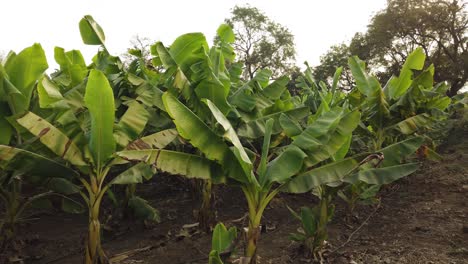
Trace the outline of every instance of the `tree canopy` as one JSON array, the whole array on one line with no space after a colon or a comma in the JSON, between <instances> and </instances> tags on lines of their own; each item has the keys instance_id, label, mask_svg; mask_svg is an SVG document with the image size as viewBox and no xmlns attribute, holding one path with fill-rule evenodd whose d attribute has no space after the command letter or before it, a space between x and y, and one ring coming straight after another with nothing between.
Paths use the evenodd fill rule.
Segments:
<instances>
[{"instance_id":1,"label":"tree canopy","mask_svg":"<svg viewBox=\"0 0 468 264\"><path fill-rule=\"evenodd\" d=\"M341 45L339 49L333 47L322 57L321 65L315 68L315 77L331 76L333 67L351 54L357 55L362 59L367 61L376 68L380 69L377 74L382 82L386 82L392 75L396 75L409 54L418 47L422 47L428 59L427 64L435 64L435 82L447 81L451 84L447 94L453 96L466 84L468 77L468 16L466 10L466 4L456 0L388 0L387 7L375 15L368 26L367 32L363 34L356 34L349 45Z\"/></svg>"},{"instance_id":2,"label":"tree canopy","mask_svg":"<svg viewBox=\"0 0 468 264\"><path fill-rule=\"evenodd\" d=\"M283 74L292 72L294 68L295 58L295 52L294 37L290 31L285 27L271 20L257 8L248 6L243 7L239 6L235 6L232 10L232 16L224 21L232 27L236 35L236 39L233 45L239 61L245 64L245 74L244 78L252 79L255 73L262 69L267 68L273 69L272 77L275 78Z\"/></svg>"}]
</instances>

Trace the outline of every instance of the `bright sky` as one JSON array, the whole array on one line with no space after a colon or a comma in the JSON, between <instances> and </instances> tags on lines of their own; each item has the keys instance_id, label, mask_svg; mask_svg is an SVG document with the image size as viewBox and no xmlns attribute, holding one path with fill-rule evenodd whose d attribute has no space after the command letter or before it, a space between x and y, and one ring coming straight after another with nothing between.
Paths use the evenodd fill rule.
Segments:
<instances>
[{"instance_id":1,"label":"bright sky","mask_svg":"<svg viewBox=\"0 0 468 264\"><path fill-rule=\"evenodd\" d=\"M4 0L0 20L1 29L0 52L6 53L10 50L18 51L36 42L41 43L48 57L49 64L52 69L56 67L53 57L53 50L56 45L68 50L73 49L81 50L88 64L97 50L97 46L87 46L82 43L77 23L84 15L89 14L103 27L106 37L106 45L113 55L123 54L130 45L129 40L136 35L154 40L160 40L168 46L179 35L190 32L203 32L208 40L212 40L217 28L230 14L231 7L248 4L259 9L273 20L287 27L295 36L297 65L302 66L305 60L315 66L319 61L319 57L326 52L331 45L350 40L356 31L365 31L372 15L385 7L386 0L289 0L285 1L267 0L152 0L43 0L39 1L29 0Z\"/></svg>"}]
</instances>

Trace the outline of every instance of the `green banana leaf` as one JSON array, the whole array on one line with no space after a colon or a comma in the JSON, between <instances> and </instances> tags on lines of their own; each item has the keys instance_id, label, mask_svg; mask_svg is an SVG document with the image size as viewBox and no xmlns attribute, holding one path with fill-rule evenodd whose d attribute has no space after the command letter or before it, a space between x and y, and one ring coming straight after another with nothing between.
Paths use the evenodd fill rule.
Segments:
<instances>
[{"instance_id":1,"label":"green banana leaf","mask_svg":"<svg viewBox=\"0 0 468 264\"><path fill-rule=\"evenodd\" d=\"M408 175L412 173L417 169L418 163L402 164L407 157L415 152L423 142L423 138L419 137L415 137L391 145L376 152L383 154L384 160L381 164L381 168L368 168L364 167L356 173L352 172L358 168L359 164L368 154L361 154L338 161L327 164L307 171L295 177L284 186L282 191L294 193L302 193L310 191L312 188L331 183L347 181L352 181L358 179L365 178L363 181L373 184L373 182L380 182L387 183ZM387 169L394 168L395 170ZM370 170L370 172L365 171Z\"/></svg>"},{"instance_id":2,"label":"green banana leaf","mask_svg":"<svg viewBox=\"0 0 468 264\"><path fill-rule=\"evenodd\" d=\"M417 115L405 119L401 121L396 124L389 127L386 127L385 130L395 129L402 133L402 134L409 135L423 128L427 128L429 124L433 120L431 120L429 115L425 113Z\"/></svg>"},{"instance_id":3,"label":"green banana leaf","mask_svg":"<svg viewBox=\"0 0 468 264\"><path fill-rule=\"evenodd\" d=\"M10 143L13 133L13 129L12 127L5 117L9 115L9 111L8 106L5 102L0 102L0 132L1 130L0 137L0 144L7 145Z\"/></svg>"},{"instance_id":4,"label":"green banana leaf","mask_svg":"<svg viewBox=\"0 0 468 264\"><path fill-rule=\"evenodd\" d=\"M284 133L289 137L293 137L298 135L302 133L303 132L302 128L299 123L295 120L286 115L287 114L282 113L280 116L279 121L280 125L283 130Z\"/></svg>"},{"instance_id":5,"label":"green banana leaf","mask_svg":"<svg viewBox=\"0 0 468 264\"><path fill-rule=\"evenodd\" d=\"M217 122L223 127L225 131L224 138L230 141L234 145L235 149L235 153L238 158L239 156L239 161L244 169L247 175L252 171L253 166L251 161L239 139L234 129L229 121L217 107L211 101L206 99L204 102L206 103Z\"/></svg>"},{"instance_id":6,"label":"green banana leaf","mask_svg":"<svg viewBox=\"0 0 468 264\"><path fill-rule=\"evenodd\" d=\"M44 50L40 44L36 43L30 47L23 49L18 55L9 57L7 62L5 64L5 72L8 76L1 76L4 82L4 89L8 87L17 91L9 94L15 99L9 102L13 114L22 113L29 109L31 97L36 83L48 67L47 61ZM5 80L9 84L5 86Z\"/></svg>"},{"instance_id":7,"label":"green banana leaf","mask_svg":"<svg viewBox=\"0 0 468 264\"><path fill-rule=\"evenodd\" d=\"M356 80L356 84L358 89L362 94L366 95L366 114L367 118L374 122L377 126L381 126L385 117L389 116L389 106L384 93L379 82L376 77L368 75L365 68L365 63L358 58L357 56L349 57L348 64L351 70L353 76Z\"/></svg>"},{"instance_id":8,"label":"green banana leaf","mask_svg":"<svg viewBox=\"0 0 468 264\"><path fill-rule=\"evenodd\" d=\"M384 160L382 163L382 167L392 166L400 164L405 160L405 158L414 153L420 147L424 140L422 137L414 137L407 139L394 144L388 146L376 152L381 152L384 156Z\"/></svg>"},{"instance_id":9,"label":"green banana leaf","mask_svg":"<svg viewBox=\"0 0 468 264\"><path fill-rule=\"evenodd\" d=\"M165 150L151 149L149 150L127 150L118 152L115 154L126 160L132 161L143 162L155 167L159 170L172 174L178 175L182 175L189 178L210 179L222 182L223 173L221 169L221 166L214 162L202 157L195 155L181 152ZM128 177L122 177L121 179L117 179L117 182L122 181L128 181Z\"/></svg>"},{"instance_id":10,"label":"green banana leaf","mask_svg":"<svg viewBox=\"0 0 468 264\"><path fill-rule=\"evenodd\" d=\"M105 75L101 71L95 70L91 70L86 87L85 97L84 95L85 104L89 111L91 118L91 130L89 144L89 148L95 164L100 172L100 169L114 153L116 148L116 143L113 135L115 114L114 96L113 91Z\"/></svg>"},{"instance_id":11,"label":"green banana leaf","mask_svg":"<svg viewBox=\"0 0 468 264\"><path fill-rule=\"evenodd\" d=\"M381 168L377 168L362 170L357 173L344 178L344 182L355 183L359 180L368 184L372 184L379 185L388 184L401 178L409 175L415 172L419 168L420 164L418 163L410 163L406 164L398 165L387 167Z\"/></svg>"},{"instance_id":12,"label":"green banana leaf","mask_svg":"<svg viewBox=\"0 0 468 264\"><path fill-rule=\"evenodd\" d=\"M80 175L74 170L55 161L38 154L25 150L4 145L0 145L0 169L7 171L19 171L27 177L30 176L35 176L42 179L53 178L62 178L72 180Z\"/></svg>"},{"instance_id":13,"label":"green banana leaf","mask_svg":"<svg viewBox=\"0 0 468 264\"><path fill-rule=\"evenodd\" d=\"M231 246L237 236L237 230L234 226L228 229L222 223L218 223L215 227L213 231L212 242L212 250L216 250L218 252L223 252Z\"/></svg>"},{"instance_id":14,"label":"green banana leaf","mask_svg":"<svg viewBox=\"0 0 468 264\"><path fill-rule=\"evenodd\" d=\"M160 214L158 210L153 207L144 199L137 196L135 196L129 199L129 208L131 208L134 212L135 216L140 219L143 219L159 223L161 219L160 218Z\"/></svg>"},{"instance_id":15,"label":"green banana leaf","mask_svg":"<svg viewBox=\"0 0 468 264\"><path fill-rule=\"evenodd\" d=\"M143 105L136 101L131 101L127 103L128 107L127 110L121 118L115 127L114 132L114 137L117 144L122 147L126 147L129 143L137 139L144 129L150 117L150 115Z\"/></svg>"},{"instance_id":16,"label":"green banana leaf","mask_svg":"<svg viewBox=\"0 0 468 264\"><path fill-rule=\"evenodd\" d=\"M94 20L92 16L88 15L86 15L80 20L79 24L79 28L83 43L90 45L104 45L105 39L105 35L103 30L99 24Z\"/></svg>"},{"instance_id":17,"label":"green banana leaf","mask_svg":"<svg viewBox=\"0 0 468 264\"><path fill-rule=\"evenodd\" d=\"M37 90L39 99L39 106L42 108L48 108L62 110L69 109L70 107L64 98L60 91L60 88L56 85L46 76L40 79L37 86Z\"/></svg>"},{"instance_id":18,"label":"green banana leaf","mask_svg":"<svg viewBox=\"0 0 468 264\"><path fill-rule=\"evenodd\" d=\"M342 160L324 165L310 170L300 174L287 183L282 189L282 191L292 193L304 193L309 191L316 187L326 184L343 181L342 179L356 168L359 162L358 160L363 158L365 155L359 155L361 156L347 158Z\"/></svg>"},{"instance_id":19,"label":"green banana leaf","mask_svg":"<svg viewBox=\"0 0 468 264\"><path fill-rule=\"evenodd\" d=\"M247 121L239 126L237 132L240 137L251 139L256 139L264 136L265 130L265 124L268 119L274 119L273 134L281 133L282 129L279 119L282 114L286 115L293 120L300 120L306 117L311 113L308 107L298 107L293 109L263 116L257 118L252 120Z\"/></svg>"},{"instance_id":20,"label":"green banana leaf","mask_svg":"<svg viewBox=\"0 0 468 264\"><path fill-rule=\"evenodd\" d=\"M340 119L334 130L329 131L322 135L315 138L311 136L307 138L310 139L306 142L311 142L314 140L320 143L310 147L309 145L301 144L302 141L297 142L294 140L293 144L294 144L304 150L308 156L306 159L307 166L312 166L333 156L346 144L349 137L359 124L360 116L360 112L356 110L349 113L342 114ZM307 129L298 137L298 138L302 136ZM313 133L308 133L307 136L315 134Z\"/></svg>"},{"instance_id":21,"label":"green banana leaf","mask_svg":"<svg viewBox=\"0 0 468 264\"><path fill-rule=\"evenodd\" d=\"M402 68L398 77L392 77L389 81L388 85L385 87L384 92L387 97L392 99L397 98L404 94L408 89L412 83L413 70L422 70L426 56L422 48L420 47L408 55L408 56Z\"/></svg>"},{"instance_id":22,"label":"green banana leaf","mask_svg":"<svg viewBox=\"0 0 468 264\"><path fill-rule=\"evenodd\" d=\"M167 129L138 139L132 142L126 146L126 150L133 150L154 149L152 148L160 149L164 148L169 144L174 141L178 134L176 129Z\"/></svg>"},{"instance_id":23,"label":"green banana leaf","mask_svg":"<svg viewBox=\"0 0 468 264\"><path fill-rule=\"evenodd\" d=\"M263 181L261 180L263 186L265 186L264 182L269 183L275 182L282 183L286 181L298 173L302 169L304 160L307 156L300 148L294 145L290 145L289 147L276 158L268 163L265 175L265 180Z\"/></svg>"},{"instance_id":24,"label":"green banana leaf","mask_svg":"<svg viewBox=\"0 0 468 264\"><path fill-rule=\"evenodd\" d=\"M250 182L252 179L252 175L246 175L239 163L238 159L225 142L215 133L196 115L189 109L179 101L171 94L166 92L163 96L163 102L168 113L173 119L180 136L186 139L195 147L205 154L208 159L221 163L230 176L241 182Z\"/></svg>"},{"instance_id":25,"label":"green banana leaf","mask_svg":"<svg viewBox=\"0 0 468 264\"><path fill-rule=\"evenodd\" d=\"M55 47L54 52L54 56L55 60L60 66L60 72L56 73L53 79L67 87L73 87L77 85L82 82L87 75L88 71L84 58L79 50L73 50L66 52L63 48Z\"/></svg>"},{"instance_id":26,"label":"green banana leaf","mask_svg":"<svg viewBox=\"0 0 468 264\"><path fill-rule=\"evenodd\" d=\"M153 176L155 172L149 164L143 163L138 163L116 176L111 182L111 184L124 184L122 185L131 184L142 183L144 179L148 180L149 179Z\"/></svg>"}]
</instances>

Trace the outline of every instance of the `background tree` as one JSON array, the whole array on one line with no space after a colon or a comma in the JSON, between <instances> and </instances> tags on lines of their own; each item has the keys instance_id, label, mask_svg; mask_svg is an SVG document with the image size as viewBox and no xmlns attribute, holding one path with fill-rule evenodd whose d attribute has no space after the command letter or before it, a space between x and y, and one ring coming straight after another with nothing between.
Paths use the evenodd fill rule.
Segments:
<instances>
[{"instance_id":1,"label":"background tree","mask_svg":"<svg viewBox=\"0 0 468 264\"><path fill-rule=\"evenodd\" d=\"M342 75L340 77L338 87L344 90L350 90L355 84L354 80L348 65L348 58L354 55L364 59L370 57L366 37L363 33L356 33L349 44L343 43L331 46L329 50L325 54L320 57L320 64L313 68L313 77L318 81L322 81L326 82L331 86L335 72L338 67L343 67Z\"/></svg>"},{"instance_id":2,"label":"background tree","mask_svg":"<svg viewBox=\"0 0 468 264\"><path fill-rule=\"evenodd\" d=\"M255 73L260 69L268 68L273 70L273 78L279 77L280 75L292 72L295 64L295 55L294 38L291 32L285 27L271 20L257 8L248 6L243 7L235 6L232 10L232 16L224 21L233 28L236 35L234 46L239 61L243 62L245 66L246 79L252 79Z\"/></svg>"},{"instance_id":3,"label":"background tree","mask_svg":"<svg viewBox=\"0 0 468 264\"><path fill-rule=\"evenodd\" d=\"M465 8L466 4L456 0L389 0L387 8L375 15L370 23L365 37L367 41L367 49L373 64L385 67L385 74L381 76L384 81L397 72L410 52L419 46L422 47L428 59L428 63L433 63L435 67L435 82L448 81L451 86L447 94L453 96L465 85L468 78L468 38L467 34L468 24L468 16Z\"/></svg>"},{"instance_id":4,"label":"background tree","mask_svg":"<svg viewBox=\"0 0 468 264\"><path fill-rule=\"evenodd\" d=\"M320 65L313 68L313 75L316 81L322 81L326 82L331 85L334 73L338 67L344 67L343 70L343 72L339 81L339 88L346 90L352 88L354 82L350 71L348 67L343 66L347 65L348 58L352 56L349 46L343 43L342 44L334 45L323 55L320 58Z\"/></svg>"},{"instance_id":5,"label":"background tree","mask_svg":"<svg viewBox=\"0 0 468 264\"><path fill-rule=\"evenodd\" d=\"M142 58L145 62L149 63L151 61L152 57L150 50L150 46L155 42L148 38L137 35L136 35L131 38L130 42L130 48L127 50L128 51L120 56L124 64L124 65L128 66L135 58L135 57Z\"/></svg>"},{"instance_id":6,"label":"background tree","mask_svg":"<svg viewBox=\"0 0 468 264\"><path fill-rule=\"evenodd\" d=\"M408 55L418 47L422 47L428 59L426 63L435 65L435 74L434 78L436 82L447 81L451 84L447 94L452 96L465 86L468 79L468 17L466 9L466 4L457 0L388 0L387 7L375 15L368 26L367 32L363 34L357 33L348 45L334 46L324 55L320 65L315 68L317 79L333 75L333 67L346 65L346 63L338 64L350 54L357 55L375 68L380 70L376 73L383 84L393 75L397 75Z\"/></svg>"}]
</instances>

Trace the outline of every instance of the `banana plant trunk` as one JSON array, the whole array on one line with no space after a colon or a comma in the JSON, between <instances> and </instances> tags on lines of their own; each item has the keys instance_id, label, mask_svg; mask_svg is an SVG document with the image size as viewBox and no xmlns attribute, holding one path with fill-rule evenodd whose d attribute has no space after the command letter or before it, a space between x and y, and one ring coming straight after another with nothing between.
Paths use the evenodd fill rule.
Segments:
<instances>
[{"instance_id":1,"label":"banana plant trunk","mask_svg":"<svg viewBox=\"0 0 468 264\"><path fill-rule=\"evenodd\" d=\"M202 200L200 209L198 213L198 221L200 225L200 229L209 232L214 221L213 204L212 186L212 182L209 180L205 180L201 183L202 187L201 185Z\"/></svg>"},{"instance_id":2,"label":"banana plant trunk","mask_svg":"<svg viewBox=\"0 0 468 264\"><path fill-rule=\"evenodd\" d=\"M256 264L257 262L257 253L256 255L257 247L257 243L261 232L259 224L257 224L249 222L249 225L247 233L247 238L246 257L251 259L250 260L249 264Z\"/></svg>"},{"instance_id":3,"label":"banana plant trunk","mask_svg":"<svg viewBox=\"0 0 468 264\"><path fill-rule=\"evenodd\" d=\"M89 218L88 225L89 223L87 240L85 243L85 264L97 264L108 263L107 258L102 248L101 243L101 227L99 219L99 214L102 197L106 190L104 190L99 187L95 183L94 179L92 179L91 183L91 190L89 202Z\"/></svg>"}]
</instances>

